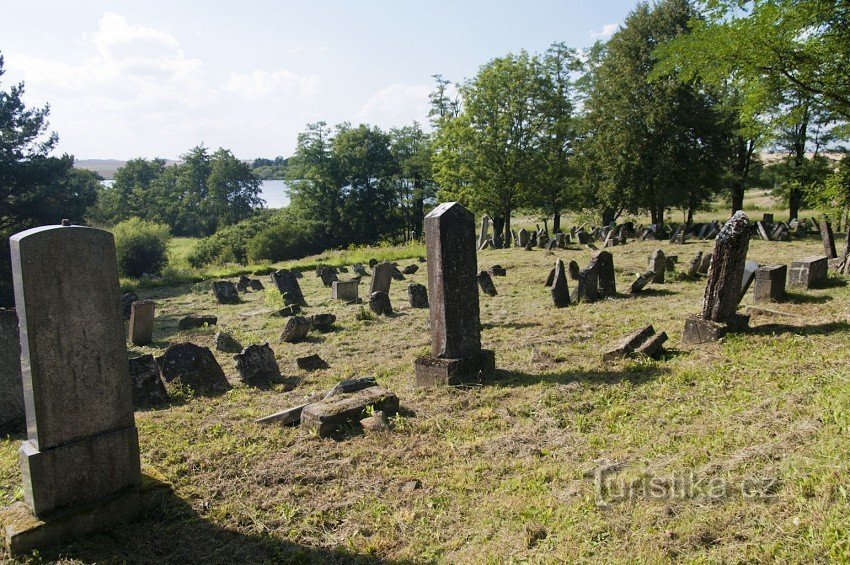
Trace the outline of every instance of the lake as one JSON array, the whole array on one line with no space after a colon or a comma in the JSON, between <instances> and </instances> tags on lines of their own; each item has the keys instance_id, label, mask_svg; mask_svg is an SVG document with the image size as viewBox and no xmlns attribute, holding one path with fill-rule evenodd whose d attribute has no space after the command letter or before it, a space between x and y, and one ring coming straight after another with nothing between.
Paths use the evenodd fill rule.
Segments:
<instances>
[{"instance_id":1,"label":"lake","mask_svg":"<svg viewBox=\"0 0 850 565\"><path fill-rule=\"evenodd\" d=\"M281 208L286 207L289 203L289 197L287 193L287 182L283 180L264 180L260 182L261 197L265 202L267 208ZM115 182L111 179L101 181L104 186L111 186Z\"/></svg>"}]
</instances>

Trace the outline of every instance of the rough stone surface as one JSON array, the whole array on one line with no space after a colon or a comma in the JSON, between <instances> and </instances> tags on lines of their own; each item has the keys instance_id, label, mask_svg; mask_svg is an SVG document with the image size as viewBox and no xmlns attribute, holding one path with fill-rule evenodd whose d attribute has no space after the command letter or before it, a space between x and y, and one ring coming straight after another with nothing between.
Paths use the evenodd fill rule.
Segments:
<instances>
[{"instance_id":1,"label":"rough stone surface","mask_svg":"<svg viewBox=\"0 0 850 565\"><path fill-rule=\"evenodd\" d=\"M299 369L310 371L321 370L330 368L329 364L322 359L319 355L315 354L297 358L296 363Z\"/></svg>"},{"instance_id":2,"label":"rough stone surface","mask_svg":"<svg viewBox=\"0 0 850 565\"><path fill-rule=\"evenodd\" d=\"M382 315L392 315L393 313L392 306L388 294L384 292L377 291L370 294L369 303L370 308L375 314Z\"/></svg>"},{"instance_id":3,"label":"rough stone surface","mask_svg":"<svg viewBox=\"0 0 850 565\"><path fill-rule=\"evenodd\" d=\"M236 285L230 281L216 281L212 283L213 292L218 302L224 304L235 304L240 302L238 291Z\"/></svg>"},{"instance_id":4,"label":"rough stone surface","mask_svg":"<svg viewBox=\"0 0 850 565\"><path fill-rule=\"evenodd\" d=\"M330 288L334 282L338 280L337 271L332 267L327 266L319 267L318 274L321 279L324 286Z\"/></svg>"},{"instance_id":5,"label":"rough stone surface","mask_svg":"<svg viewBox=\"0 0 850 565\"><path fill-rule=\"evenodd\" d=\"M666 264L666 258L662 249L656 249L649 259L649 270L654 273L653 281L652 282L656 284L662 284L665 282Z\"/></svg>"},{"instance_id":6,"label":"rough stone surface","mask_svg":"<svg viewBox=\"0 0 850 565\"><path fill-rule=\"evenodd\" d=\"M824 255L829 259L836 258L837 254L834 240L834 236L831 224L828 220L824 219L819 222L819 226L821 234L824 251Z\"/></svg>"},{"instance_id":7,"label":"rough stone surface","mask_svg":"<svg viewBox=\"0 0 850 565\"><path fill-rule=\"evenodd\" d=\"M389 292L393 276L394 266L388 262L384 262L375 265L373 269L372 278L370 284L370 296L375 292L382 292L388 294Z\"/></svg>"},{"instance_id":8,"label":"rough stone surface","mask_svg":"<svg viewBox=\"0 0 850 565\"><path fill-rule=\"evenodd\" d=\"M293 304L293 305L286 306L276 312L276 315L283 317L289 317L297 315L301 312L301 307L298 305Z\"/></svg>"},{"instance_id":9,"label":"rough stone surface","mask_svg":"<svg viewBox=\"0 0 850 565\"><path fill-rule=\"evenodd\" d=\"M236 368L242 381L251 386L266 386L281 378L280 370L273 351L269 344L259 345L250 345L234 356Z\"/></svg>"},{"instance_id":10,"label":"rough stone surface","mask_svg":"<svg viewBox=\"0 0 850 565\"><path fill-rule=\"evenodd\" d=\"M559 258L555 264L554 275L550 290L554 306L557 308L561 308L569 306L570 300L568 284L563 261Z\"/></svg>"},{"instance_id":11,"label":"rough stone surface","mask_svg":"<svg viewBox=\"0 0 850 565\"><path fill-rule=\"evenodd\" d=\"M418 271L419 267L419 266L415 264L411 264L406 266L402 269L402 273L406 275L414 274Z\"/></svg>"},{"instance_id":12,"label":"rough stone surface","mask_svg":"<svg viewBox=\"0 0 850 565\"><path fill-rule=\"evenodd\" d=\"M495 373L495 353L491 350L482 349L476 354L461 358L440 358L431 356L418 358L414 363L416 384L418 386L477 384L481 383L483 379Z\"/></svg>"},{"instance_id":13,"label":"rough stone surface","mask_svg":"<svg viewBox=\"0 0 850 565\"><path fill-rule=\"evenodd\" d=\"M215 334L214 338L215 350L226 353L239 353L243 348L242 344L240 343L227 332L219 331Z\"/></svg>"},{"instance_id":14,"label":"rough stone surface","mask_svg":"<svg viewBox=\"0 0 850 565\"><path fill-rule=\"evenodd\" d=\"M498 294L496 288L490 275L488 271L482 270L478 272L477 277L478 283L482 291L486 294L490 296L495 296Z\"/></svg>"},{"instance_id":15,"label":"rough stone surface","mask_svg":"<svg viewBox=\"0 0 850 565\"><path fill-rule=\"evenodd\" d=\"M604 298L611 298L616 296L616 284L614 267L612 253L605 251L600 251L593 256L588 264L588 268L596 272L598 295Z\"/></svg>"},{"instance_id":16,"label":"rough stone surface","mask_svg":"<svg viewBox=\"0 0 850 565\"><path fill-rule=\"evenodd\" d=\"M698 268L698 274L707 275L712 261L713 253L709 252L703 254L701 258L700 264Z\"/></svg>"},{"instance_id":17,"label":"rough stone surface","mask_svg":"<svg viewBox=\"0 0 850 565\"><path fill-rule=\"evenodd\" d=\"M630 287L629 293L634 295L642 291L646 286L650 284L655 277L654 271L648 271L638 276L638 277Z\"/></svg>"},{"instance_id":18,"label":"rough stone surface","mask_svg":"<svg viewBox=\"0 0 850 565\"><path fill-rule=\"evenodd\" d=\"M336 321L336 316L331 313L318 313L310 316L310 320L312 328L322 331L327 331L332 328Z\"/></svg>"},{"instance_id":19,"label":"rough stone surface","mask_svg":"<svg viewBox=\"0 0 850 565\"><path fill-rule=\"evenodd\" d=\"M623 338L603 354L603 361L610 361L624 357L633 352L649 338L655 333L654 328L650 325L639 329L629 334Z\"/></svg>"},{"instance_id":20,"label":"rough stone surface","mask_svg":"<svg viewBox=\"0 0 850 565\"><path fill-rule=\"evenodd\" d=\"M398 396L376 385L356 392L340 394L306 406L301 413L301 425L304 429L321 437L326 437L344 425L356 422L363 418L365 409L369 406L388 415L392 415L397 412L399 404Z\"/></svg>"},{"instance_id":21,"label":"rough stone surface","mask_svg":"<svg viewBox=\"0 0 850 565\"><path fill-rule=\"evenodd\" d=\"M231 388L221 367L209 348L202 347L189 342L171 345L161 357L157 358L163 380L169 385L185 386L191 388L197 395L215 395L225 392Z\"/></svg>"},{"instance_id":22,"label":"rough stone surface","mask_svg":"<svg viewBox=\"0 0 850 565\"><path fill-rule=\"evenodd\" d=\"M741 211L737 211L724 226L716 239L704 295L702 315L703 319L721 323L726 323L734 317L741 298L741 283L745 266L750 234L748 217Z\"/></svg>"},{"instance_id":23,"label":"rough stone surface","mask_svg":"<svg viewBox=\"0 0 850 565\"><path fill-rule=\"evenodd\" d=\"M699 269L701 265L703 253L702 251L698 251L695 256L690 262L687 274L691 277L695 277L698 273Z\"/></svg>"},{"instance_id":24,"label":"rough stone surface","mask_svg":"<svg viewBox=\"0 0 850 565\"><path fill-rule=\"evenodd\" d=\"M489 270L490 274L493 276L506 276L507 272L505 268L500 265L493 265Z\"/></svg>"},{"instance_id":25,"label":"rough stone surface","mask_svg":"<svg viewBox=\"0 0 850 565\"><path fill-rule=\"evenodd\" d=\"M807 289L816 288L822 286L826 283L828 274L828 259L824 256L820 257L814 256L793 261L789 272L788 283L789 287L803 288Z\"/></svg>"},{"instance_id":26,"label":"rough stone surface","mask_svg":"<svg viewBox=\"0 0 850 565\"><path fill-rule=\"evenodd\" d=\"M178 327L180 330L184 330L204 327L204 325L213 326L217 324L217 317L210 315L187 315L179 320Z\"/></svg>"},{"instance_id":27,"label":"rough stone surface","mask_svg":"<svg viewBox=\"0 0 850 565\"><path fill-rule=\"evenodd\" d=\"M334 300L338 300L349 301L358 299L360 279L354 279L356 280L342 281L337 280L332 282L332 296Z\"/></svg>"},{"instance_id":28,"label":"rough stone surface","mask_svg":"<svg viewBox=\"0 0 850 565\"><path fill-rule=\"evenodd\" d=\"M129 328L129 341L135 345L142 346L150 344L152 340L156 302L150 300L135 301L131 306L131 312Z\"/></svg>"},{"instance_id":29,"label":"rough stone surface","mask_svg":"<svg viewBox=\"0 0 850 565\"><path fill-rule=\"evenodd\" d=\"M133 403L136 408L160 405L168 401L169 397L161 377L159 368L153 355L148 354L129 359L129 371L131 380Z\"/></svg>"},{"instance_id":30,"label":"rough stone surface","mask_svg":"<svg viewBox=\"0 0 850 565\"><path fill-rule=\"evenodd\" d=\"M21 353L19 335L18 319L14 309L6 309L0 308L0 429L19 426L24 420L25 415L22 378L21 371Z\"/></svg>"},{"instance_id":31,"label":"rough stone surface","mask_svg":"<svg viewBox=\"0 0 850 565\"><path fill-rule=\"evenodd\" d=\"M787 265L760 266L755 273L754 294L754 300L756 303L763 302L777 302L782 300L785 295L785 286L787 274Z\"/></svg>"},{"instance_id":32,"label":"rough stone surface","mask_svg":"<svg viewBox=\"0 0 850 565\"><path fill-rule=\"evenodd\" d=\"M304 297L294 271L290 271L285 269L280 270L272 273L271 277L281 295L283 296L285 305L289 305L308 306Z\"/></svg>"},{"instance_id":33,"label":"rough stone surface","mask_svg":"<svg viewBox=\"0 0 850 565\"><path fill-rule=\"evenodd\" d=\"M305 339L311 327L311 323L309 319L303 316L292 316L287 322L279 338L280 342L288 342L293 343L301 341Z\"/></svg>"},{"instance_id":34,"label":"rough stone surface","mask_svg":"<svg viewBox=\"0 0 850 565\"><path fill-rule=\"evenodd\" d=\"M410 283L407 290L409 301L411 308L428 308L429 306L428 295L426 286L418 283Z\"/></svg>"},{"instance_id":35,"label":"rough stone surface","mask_svg":"<svg viewBox=\"0 0 850 565\"><path fill-rule=\"evenodd\" d=\"M370 387L377 386L376 377L368 376L354 379L348 379L340 381L324 395L324 400L341 394L353 393Z\"/></svg>"},{"instance_id":36,"label":"rough stone surface","mask_svg":"<svg viewBox=\"0 0 850 565\"><path fill-rule=\"evenodd\" d=\"M579 265L575 260L571 260L568 265L569 277L573 280L578 280L580 273L580 269Z\"/></svg>"},{"instance_id":37,"label":"rough stone surface","mask_svg":"<svg viewBox=\"0 0 850 565\"><path fill-rule=\"evenodd\" d=\"M360 420L360 424L365 433L383 433L390 430L386 414L382 411L375 411L372 416L367 417Z\"/></svg>"},{"instance_id":38,"label":"rough stone surface","mask_svg":"<svg viewBox=\"0 0 850 565\"><path fill-rule=\"evenodd\" d=\"M746 260L744 271L742 278L741 291L741 300L742 300L754 279L756 271L759 267L759 265L756 261Z\"/></svg>"},{"instance_id":39,"label":"rough stone surface","mask_svg":"<svg viewBox=\"0 0 850 565\"><path fill-rule=\"evenodd\" d=\"M77 226L48 226L25 231L10 237L15 302L20 316L21 344L21 364L28 435L20 449L24 501L37 516L42 517L57 509L98 503L123 490L138 484L140 480L140 460L119 288L117 263L113 235L107 231Z\"/></svg>"}]
</instances>

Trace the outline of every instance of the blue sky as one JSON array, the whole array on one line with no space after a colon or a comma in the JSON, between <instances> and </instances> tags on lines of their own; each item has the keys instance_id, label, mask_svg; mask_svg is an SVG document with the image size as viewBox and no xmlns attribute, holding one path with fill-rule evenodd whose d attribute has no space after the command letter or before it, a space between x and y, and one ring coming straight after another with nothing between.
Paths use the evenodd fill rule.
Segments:
<instances>
[{"instance_id":1,"label":"blue sky","mask_svg":"<svg viewBox=\"0 0 850 565\"><path fill-rule=\"evenodd\" d=\"M633 0L488 2L353 1L349 2L163 2L157 1L111 2L91 1L57 2L0 0L0 47L8 73L2 78L2 88L24 79L27 104L51 103L51 127L60 134L60 150L84 158L176 157L198 143L229 148L239 157L290 155L303 125L313 121L371 123L384 127L426 120L428 96L436 72L454 81L473 76L481 63L513 50L541 51L557 40L582 49L611 34L635 4Z\"/></svg>"}]
</instances>

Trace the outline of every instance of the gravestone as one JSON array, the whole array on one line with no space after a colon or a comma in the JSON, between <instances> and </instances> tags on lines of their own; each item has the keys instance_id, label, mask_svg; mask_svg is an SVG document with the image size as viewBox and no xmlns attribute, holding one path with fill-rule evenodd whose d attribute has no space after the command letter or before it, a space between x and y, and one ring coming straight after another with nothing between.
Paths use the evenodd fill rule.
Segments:
<instances>
[{"instance_id":1,"label":"gravestone","mask_svg":"<svg viewBox=\"0 0 850 565\"><path fill-rule=\"evenodd\" d=\"M186 315L178 321L178 329L183 330L205 327L205 325L209 326L213 326L217 324L217 317L212 315Z\"/></svg>"},{"instance_id":2,"label":"gravestone","mask_svg":"<svg viewBox=\"0 0 850 565\"><path fill-rule=\"evenodd\" d=\"M819 222L819 224L824 251L824 255L829 259L837 258L837 254L834 240L834 236L831 224L828 220L824 219Z\"/></svg>"},{"instance_id":3,"label":"gravestone","mask_svg":"<svg viewBox=\"0 0 850 565\"><path fill-rule=\"evenodd\" d=\"M333 283L338 280L337 272L333 267L329 267L325 266L319 268L318 274L322 281L323 285L327 288L331 287Z\"/></svg>"},{"instance_id":4,"label":"gravestone","mask_svg":"<svg viewBox=\"0 0 850 565\"><path fill-rule=\"evenodd\" d=\"M480 235L478 241L478 246L480 249L489 238L489 227L490 219L488 215L484 215L482 218L481 229Z\"/></svg>"},{"instance_id":5,"label":"gravestone","mask_svg":"<svg viewBox=\"0 0 850 565\"><path fill-rule=\"evenodd\" d=\"M267 386L281 377L280 370L273 351L268 343L261 345L251 345L247 347L234 357L235 365L242 381L249 386Z\"/></svg>"},{"instance_id":6,"label":"gravestone","mask_svg":"<svg viewBox=\"0 0 850 565\"><path fill-rule=\"evenodd\" d=\"M827 281L828 267L828 258L813 256L793 261L789 272L788 283L789 287L803 288L807 289L816 288L824 285Z\"/></svg>"},{"instance_id":7,"label":"gravestone","mask_svg":"<svg viewBox=\"0 0 850 565\"><path fill-rule=\"evenodd\" d=\"M393 276L394 266L388 262L383 262L374 266L370 286L369 294L371 295L376 292L382 292L388 294L389 292Z\"/></svg>"},{"instance_id":8,"label":"gravestone","mask_svg":"<svg viewBox=\"0 0 850 565\"><path fill-rule=\"evenodd\" d=\"M171 385L190 388L196 395L215 395L227 392L231 387L221 367L210 349L187 342L171 345L157 361L162 377L166 384Z\"/></svg>"},{"instance_id":9,"label":"gravestone","mask_svg":"<svg viewBox=\"0 0 850 565\"><path fill-rule=\"evenodd\" d=\"M411 264L406 266L402 269L402 273L406 275L414 274L418 271L419 267L419 266L415 264Z\"/></svg>"},{"instance_id":10,"label":"gravestone","mask_svg":"<svg viewBox=\"0 0 850 565\"><path fill-rule=\"evenodd\" d=\"M496 276L503 277L507 275L506 269L500 265L493 265L489 270L490 274L495 277Z\"/></svg>"},{"instance_id":11,"label":"gravestone","mask_svg":"<svg viewBox=\"0 0 850 565\"><path fill-rule=\"evenodd\" d=\"M283 297L285 305L290 305L307 306L298 281L295 272L285 269L281 269L271 274L272 280Z\"/></svg>"},{"instance_id":12,"label":"gravestone","mask_svg":"<svg viewBox=\"0 0 850 565\"><path fill-rule=\"evenodd\" d=\"M251 279L249 282L249 288L253 291L257 291L264 290L264 286L260 280L256 279Z\"/></svg>"},{"instance_id":13,"label":"gravestone","mask_svg":"<svg viewBox=\"0 0 850 565\"><path fill-rule=\"evenodd\" d=\"M331 331L336 321L336 315L329 313L318 313L310 316L309 319L311 323L311 328L323 332Z\"/></svg>"},{"instance_id":14,"label":"gravestone","mask_svg":"<svg viewBox=\"0 0 850 565\"><path fill-rule=\"evenodd\" d=\"M241 352L243 348L242 344L238 341L229 333L222 331L218 331L214 336L213 340L216 350L225 353L237 353Z\"/></svg>"},{"instance_id":15,"label":"gravestone","mask_svg":"<svg viewBox=\"0 0 850 565\"><path fill-rule=\"evenodd\" d=\"M299 342L305 339L311 327L311 323L309 319L303 316L292 316L287 322L279 338L279 342L288 342L292 343Z\"/></svg>"},{"instance_id":16,"label":"gravestone","mask_svg":"<svg viewBox=\"0 0 850 565\"><path fill-rule=\"evenodd\" d=\"M741 299L742 301L755 277L755 274L759 267L759 265L756 261L746 260L744 271L742 278L741 291Z\"/></svg>"},{"instance_id":17,"label":"gravestone","mask_svg":"<svg viewBox=\"0 0 850 565\"><path fill-rule=\"evenodd\" d=\"M784 298L787 269L786 265L761 266L755 273L754 294L754 300L756 303L763 302L776 302L780 301Z\"/></svg>"},{"instance_id":18,"label":"gravestone","mask_svg":"<svg viewBox=\"0 0 850 565\"><path fill-rule=\"evenodd\" d=\"M772 224L774 221L774 214L772 213L763 213L763 215L762 222L766 224Z\"/></svg>"},{"instance_id":19,"label":"gravestone","mask_svg":"<svg viewBox=\"0 0 850 565\"><path fill-rule=\"evenodd\" d=\"M527 246L530 240L530 235L528 231L524 228L519 230L518 237L518 246L523 248Z\"/></svg>"},{"instance_id":20,"label":"gravestone","mask_svg":"<svg viewBox=\"0 0 850 565\"><path fill-rule=\"evenodd\" d=\"M21 338L21 366L28 437L20 446L19 457L23 479L23 503L16 503L3 510L7 544L13 554L46 544L64 542L71 535L81 535L133 519L141 509L139 444L135 421L113 235L107 231L77 226L46 226L25 231L10 237L13 281ZM8 514L29 515L30 520L10 519Z\"/></svg>"},{"instance_id":21,"label":"gravestone","mask_svg":"<svg viewBox=\"0 0 850 565\"><path fill-rule=\"evenodd\" d=\"M236 285L230 281L214 281L212 284L213 291L217 301L223 304L235 304L240 302L238 291Z\"/></svg>"},{"instance_id":22,"label":"gravestone","mask_svg":"<svg viewBox=\"0 0 850 565\"><path fill-rule=\"evenodd\" d=\"M152 354L148 354L129 359L129 371L131 380L133 403L136 408L154 406L168 402L169 396L161 377L159 368Z\"/></svg>"},{"instance_id":23,"label":"gravestone","mask_svg":"<svg viewBox=\"0 0 850 565\"><path fill-rule=\"evenodd\" d=\"M578 280L580 273L580 268L578 264L575 260L571 260L568 265L568 270L570 278L574 280Z\"/></svg>"},{"instance_id":24,"label":"gravestone","mask_svg":"<svg viewBox=\"0 0 850 565\"><path fill-rule=\"evenodd\" d=\"M0 308L0 429L17 426L23 422L25 418L23 384L21 370L21 356L18 321L15 309Z\"/></svg>"},{"instance_id":25,"label":"gravestone","mask_svg":"<svg viewBox=\"0 0 850 565\"><path fill-rule=\"evenodd\" d=\"M703 308L700 316L690 316L686 320L681 342L688 343L698 343L717 340L730 330L746 328L748 321L746 316L738 315L736 311L741 298L741 286L745 267L750 235L750 227L748 217L741 211L737 211L723 227L716 238L703 301Z\"/></svg>"},{"instance_id":26,"label":"gravestone","mask_svg":"<svg viewBox=\"0 0 850 565\"><path fill-rule=\"evenodd\" d=\"M362 264L356 263L352 265L352 269L356 275L360 276L361 277L369 276L369 275L365 268Z\"/></svg>"},{"instance_id":27,"label":"gravestone","mask_svg":"<svg viewBox=\"0 0 850 565\"><path fill-rule=\"evenodd\" d=\"M569 306L570 302L568 283L565 273L565 267L562 259L557 259L555 266L554 280L550 289L553 302L556 308L561 308Z\"/></svg>"},{"instance_id":28,"label":"gravestone","mask_svg":"<svg viewBox=\"0 0 850 565\"><path fill-rule=\"evenodd\" d=\"M489 272L485 270L480 270L477 275L477 279L482 292L490 296L495 296L498 294L495 286Z\"/></svg>"},{"instance_id":29,"label":"gravestone","mask_svg":"<svg viewBox=\"0 0 850 565\"><path fill-rule=\"evenodd\" d=\"M356 279L355 280L345 281L332 281L332 287L333 299L336 300L353 301L358 299L358 293L360 281Z\"/></svg>"},{"instance_id":30,"label":"gravestone","mask_svg":"<svg viewBox=\"0 0 850 565\"><path fill-rule=\"evenodd\" d=\"M369 296L369 304L370 308L375 314L387 316L392 315L393 311L390 299L386 292L376 291Z\"/></svg>"},{"instance_id":31,"label":"gravestone","mask_svg":"<svg viewBox=\"0 0 850 565\"><path fill-rule=\"evenodd\" d=\"M246 292L250 287L250 283L251 279L243 274L239 278L236 284L236 287L239 292Z\"/></svg>"},{"instance_id":32,"label":"gravestone","mask_svg":"<svg viewBox=\"0 0 850 565\"><path fill-rule=\"evenodd\" d=\"M757 231L764 241L771 241L771 237L767 230L765 223L759 220L756 224Z\"/></svg>"},{"instance_id":33,"label":"gravestone","mask_svg":"<svg viewBox=\"0 0 850 565\"><path fill-rule=\"evenodd\" d=\"M428 300L427 287L424 285L416 283L411 283L408 287L408 295L411 308L428 308L429 304Z\"/></svg>"},{"instance_id":34,"label":"gravestone","mask_svg":"<svg viewBox=\"0 0 850 565\"><path fill-rule=\"evenodd\" d=\"M493 373L496 369L494 352L481 349L479 302L476 272L477 264L473 215L457 202L449 202L438 206L425 217L425 233L428 263L428 285L431 340L431 356L418 358L415 362L416 385L473 383L479 381L479 375Z\"/></svg>"},{"instance_id":35,"label":"gravestone","mask_svg":"<svg viewBox=\"0 0 850 565\"><path fill-rule=\"evenodd\" d=\"M151 300L141 300L133 303L131 307L131 314L129 328L129 341L135 345L142 346L150 344L152 340L155 309L156 303Z\"/></svg>"},{"instance_id":36,"label":"gravestone","mask_svg":"<svg viewBox=\"0 0 850 565\"><path fill-rule=\"evenodd\" d=\"M546 287L551 287L554 283L556 273L556 269L552 268L549 272L546 279L545 284Z\"/></svg>"},{"instance_id":37,"label":"gravestone","mask_svg":"<svg viewBox=\"0 0 850 565\"><path fill-rule=\"evenodd\" d=\"M130 318L131 312L131 307L132 303L139 300L139 298L137 294L133 292L129 292L122 295L121 300L123 317L127 320L131 319Z\"/></svg>"},{"instance_id":38,"label":"gravestone","mask_svg":"<svg viewBox=\"0 0 850 565\"><path fill-rule=\"evenodd\" d=\"M593 270L597 273L598 295L604 298L612 298L616 296L616 288L615 273L612 253L605 251L600 251L592 257L588 264L588 268Z\"/></svg>"},{"instance_id":39,"label":"gravestone","mask_svg":"<svg viewBox=\"0 0 850 565\"><path fill-rule=\"evenodd\" d=\"M710 267L713 254L710 252L703 254L701 258L700 264L698 268L698 273L706 275L708 272Z\"/></svg>"},{"instance_id":40,"label":"gravestone","mask_svg":"<svg viewBox=\"0 0 850 565\"><path fill-rule=\"evenodd\" d=\"M696 276L698 272L701 265L703 253L704 252L698 251L695 256L692 260L689 265L688 272L688 276L692 277Z\"/></svg>"},{"instance_id":41,"label":"gravestone","mask_svg":"<svg viewBox=\"0 0 850 565\"><path fill-rule=\"evenodd\" d=\"M584 302L593 302L599 299L599 271L596 264L590 265L584 269L580 270L577 282L576 290L572 299L575 303Z\"/></svg>"},{"instance_id":42,"label":"gravestone","mask_svg":"<svg viewBox=\"0 0 850 565\"><path fill-rule=\"evenodd\" d=\"M633 295L640 292L648 285L652 282L655 276L654 271L648 271L638 276L638 278L632 284L629 289L629 294Z\"/></svg>"},{"instance_id":43,"label":"gravestone","mask_svg":"<svg viewBox=\"0 0 850 565\"><path fill-rule=\"evenodd\" d=\"M651 282L658 284L662 284L665 282L666 264L666 258L662 249L656 249L649 259L649 270L654 273L653 281Z\"/></svg>"}]
</instances>

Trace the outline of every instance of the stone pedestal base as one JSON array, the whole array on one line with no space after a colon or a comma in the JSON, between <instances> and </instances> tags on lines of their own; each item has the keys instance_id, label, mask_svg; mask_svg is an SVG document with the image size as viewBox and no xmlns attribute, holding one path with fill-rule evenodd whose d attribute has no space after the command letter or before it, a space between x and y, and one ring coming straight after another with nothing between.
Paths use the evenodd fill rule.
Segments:
<instances>
[{"instance_id":1,"label":"stone pedestal base","mask_svg":"<svg viewBox=\"0 0 850 565\"><path fill-rule=\"evenodd\" d=\"M749 316L743 315L736 315L735 319L725 324L703 319L698 316L690 316L685 320L685 324L681 340L685 344L698 344L702 343L715 342L730 332L741 331L748 329Z\"/></svg>"},{"instance_id":2,"label":"stone pedestal base","mask_svg":"<svg viewBox=\"0 0 850 565\"><path fill-rule=\"evenodd\" d=\"M102 501L56 513L43 520L36 517L28 506L21 501L0 509L0 524L3 528L6 548L12 557L26 554L36 549L64 544L75 538L111 528L117 525L130 522L144 512L162 505L170 492L170 488L165 483L153 478L144 476L140 486L135 486L115 494L111 497Z\"/></svg>"},{"instance_id":3,"label":"stone pedestal base","mask_svg":"<svg viewBox=\"0 0 850 565\"><path fill-rule=\"evenodd\" d=\"M490 375L495 372L495 353L491 350L481 350L478 355L459 359L447 359L428 356L417 358L414 362L416 386L448 385L475 384L481 382L481 377Z\"/></svg>"}]
</instances>

